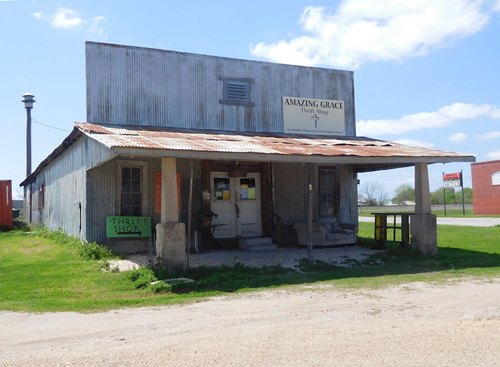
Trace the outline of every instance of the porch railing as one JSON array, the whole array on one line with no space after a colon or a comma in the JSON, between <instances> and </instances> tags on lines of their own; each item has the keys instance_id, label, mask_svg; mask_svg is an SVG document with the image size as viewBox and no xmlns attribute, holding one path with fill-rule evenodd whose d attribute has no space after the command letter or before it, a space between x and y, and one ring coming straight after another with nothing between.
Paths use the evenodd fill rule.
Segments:
<instances>
[{"instance_id":1,"label":"porch railing","mask_svg":"<svg viewBox=\"0 0 500 367\"><path fill-rule=\"evenodd\" d=\"M263 210L270 215L271 215L272 219L272 233L273 241L276 240L277 247L281 247L282 243L282 218L271 209L267 207L263 207Z\"/></svg>"}]
</instances>

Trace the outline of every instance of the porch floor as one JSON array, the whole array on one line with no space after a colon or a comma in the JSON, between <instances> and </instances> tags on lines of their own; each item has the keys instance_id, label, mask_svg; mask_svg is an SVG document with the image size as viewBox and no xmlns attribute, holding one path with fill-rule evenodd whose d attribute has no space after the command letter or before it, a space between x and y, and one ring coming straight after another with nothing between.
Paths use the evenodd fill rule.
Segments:
<instances>
[{"instance_id":1,"label":"porch floor","mask_svg":"<svg viewBox=\"0 0 500 367\"><path fill-rule=\"evenodd\" d=\"M289 248L278 248L277 250L269 251L247 251L238 249L226 250L213 250L190 254L189 263L189 267L210 266L232 265L239 263L252 267L274 266L279 265L288 268L297 268L300 260L307 258L307 249ZM318 260L340 266L350 267L354 261L362 261L380 251L354 246L314 249L313 254L314 260ZM128 255L125 260L140 266L147 266L154 258L147 255Z\"/></svg>"}]
</instances>

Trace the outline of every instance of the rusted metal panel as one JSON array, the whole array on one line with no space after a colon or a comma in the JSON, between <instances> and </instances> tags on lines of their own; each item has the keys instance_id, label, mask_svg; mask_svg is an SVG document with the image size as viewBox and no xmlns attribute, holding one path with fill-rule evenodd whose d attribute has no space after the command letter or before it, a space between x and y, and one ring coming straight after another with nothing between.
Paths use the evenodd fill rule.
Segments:
<instances>
[{"instance_id":1,"label":"rusted metal panel","mask_svg":"<svg viewBox=\"0 0 500 367\"><path fill-rule=\"evenodd\" d=\"M13 227L12 202L12 184L11 180L0 180L0 228L7 228L9 229Z\"/></svg>"},{"instance_id":2,"label":"rusted metal panel","mask_svg":"<svg viewBox=\"0 0 500 367\"><path fill-rule=\"evenodd\" d=\"M283 132L282 96L288 96L341 100L345 102L346 135L355 136L354 91L352 72L319 68L315 68L227 58L136 47L86 42L87 121L102 124L134 125L233 131L266 132ZM230 105L218 102L223 96L223 78L244 78L250 80L250 95L254 106Z\"/></svg>"},{"instance_id":3,"label":"rusted metal panel","mask_svg":"<svg viewBox=\"0 0 500 367\"><path fill-rule=\"evenodd\" d=\"M159 129L151 129L132 127L127 128L86 124L77 124L75 128L109 148L134 148L152 151L161 150L167 155L177 151L187 151L205 153L211 152L245 154L253 153L257 154L285 156L289 155L303 157L305 163L310 156L372 158L377 158L381 162L390 162L390 158L402 158L412 162L412 158L428 158L432 161L439 161L444 158L459 161L472 161L474 157L453 152L448 152L420 147L408 146L390 142L360 137L343 137L309 136L282 134L225 134L213 132L187 131L174 131ZM270 157L261 157L264 162Z\"/></svg>"}]
</instances>

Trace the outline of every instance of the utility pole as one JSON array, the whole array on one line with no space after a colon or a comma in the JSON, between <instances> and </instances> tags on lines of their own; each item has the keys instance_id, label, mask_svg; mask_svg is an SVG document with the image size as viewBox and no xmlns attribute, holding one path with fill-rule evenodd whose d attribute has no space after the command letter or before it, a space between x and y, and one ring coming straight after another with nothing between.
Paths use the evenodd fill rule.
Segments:
<instances>
[{"instance_id":1,"label":"utility pole","mask_svg":"<svg viewBox=\"0 0 500 367\"><path fill-rule=\"evenodd\" d=\"M33 103L36 102L33 95L30 93L24 93L22 101L25 105L27 116L26 144L26 177L28 177L31 173L31 116L31 110L33 107Z\"/></svg>"}]
</instances>

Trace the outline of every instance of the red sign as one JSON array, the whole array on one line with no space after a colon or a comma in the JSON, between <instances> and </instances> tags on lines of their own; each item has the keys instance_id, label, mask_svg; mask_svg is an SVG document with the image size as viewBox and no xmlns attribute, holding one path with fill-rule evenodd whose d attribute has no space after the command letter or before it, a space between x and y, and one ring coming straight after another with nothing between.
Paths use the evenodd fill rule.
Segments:
<instances>
[{"instance_id":1,"label":"red sign","mask_svg":"<svg viewBox=\"0 0 500 367\"><path fill-rule=\"evenodd\" d=\"M463 187L462 178L462 172L457 172L455 173L449 173L447 174L443 173L443 181L444 187L452 188L455 187Z\"/></svg>"},{"instance_id":2,"label":"red sign","mask_svg":"<svg viewBox=\"0 0 500 367\"><path fill-rule=\"evenodd\" d=\"M452 173L444 174L443 172L443 179L444 181L455 180L460 180L461 178L461 172L455 172L457 173Z\"/></svg>"}]
</instances>

